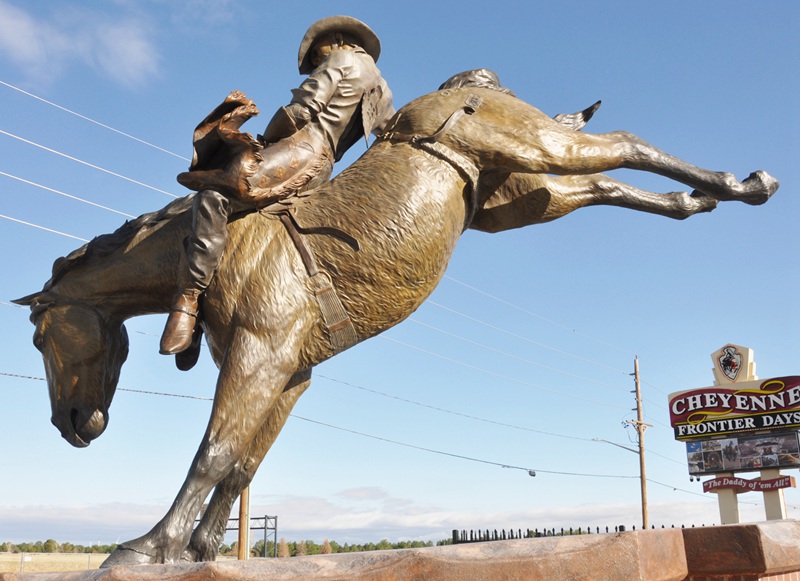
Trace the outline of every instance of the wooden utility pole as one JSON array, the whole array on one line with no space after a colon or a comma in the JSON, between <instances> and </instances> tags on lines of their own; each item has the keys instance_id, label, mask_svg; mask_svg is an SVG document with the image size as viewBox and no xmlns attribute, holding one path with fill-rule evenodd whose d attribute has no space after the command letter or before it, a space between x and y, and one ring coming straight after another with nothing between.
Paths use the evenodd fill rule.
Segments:
<instances>
[{"instance_id":1,"label":"wooden utility pole","mask_svg":"<svg viewBox=\"0 0 800 581\"><path fill-rule=\"evenodd\" d=\"M249 559L250 553L250 540L249 536L250 530L250 517L249 486L242 490L240 498L239 512L238 549L238 560L245 560Z\"/></svg>"},{"instance_id":2,"label":"wooden utility pole","mask_svg":"<svg viewBox=\"0 0 800 581\"><path fill-rule=\"evenodd\" d=\"M640 468L641 501L642 509L642 525L643 529L647 529L649 525L646 482L645 457L644 434L646 428L652 426L643 421L643 413L638 358L637 356L634 361L634 372L635 386L637 421L629 421L629 423L635 426L638 435Z\"/></svg>"}]
</instances>

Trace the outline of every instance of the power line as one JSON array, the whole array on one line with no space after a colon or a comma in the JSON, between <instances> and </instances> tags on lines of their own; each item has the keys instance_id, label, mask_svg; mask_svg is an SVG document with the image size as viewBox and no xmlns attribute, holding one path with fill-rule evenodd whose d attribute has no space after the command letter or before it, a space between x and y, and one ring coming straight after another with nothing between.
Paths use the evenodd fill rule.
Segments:
<instances>
[{"instance_id":1,"label":"power line","mask_svg":"<svg viewBox=\"0 0 800 581\"><path fill-rule=\"evenodd\" d=\"M529 342L535 343L540 346L565 354L590 364L597 365L616 371L623 371L591 361L563 351L560 351L551 347L514 334L459 312L429 300L433 305L492 328L516 337ZM501 303L512 307L531 316L541 319L549 323L569 330L577 333L576 330L546 318L538 314L521 307L456 279L450 276L446 276L451 280L474 291ZM34 95L21 90L7 83L0 81L3 84L41 101L46 103L106 128L141 143L152 146L167 153L180 157L173 153L153 145L145 141L84 116ZM602 384L603 383L577 376L555 369L550 368L529 360L515 356L479 343L474 342L457 335L417 321L413 322L427 327L455 338L472 343L495 352L519 359L528 363L570 375L577 378ZM35 183L1 171L0 174L5 175L9 177L62 195L117 213L130 217L132 216L119 211L72 196ZM77 162L87 164L84 162L51 149L29 141L9 133L0 130L0 132L23 141L64 156ZM14 221L73 238L84 241L84 239L79 238L53 230L11 218L6 216L1 216ZM591 339L610 346L611 345L584 334L578 333ZM537 386L532 386L538 389L542 389L548 391L553 391ZM492 373L484 370L476 369L485 373ZM102 171L109 171L102 168L96 168ZM120 175L113 172L107 172L113 175ZM124 176L118 176L124 179L131 179ZM438 355L428 352L428 354L439 357ZM616 387L609 384L603 384L612 387ZM593 402L608 405L603 402ZM655 402L649 402L659 407ZM140 184L146 187L151 187L144 184ZM139 184L135 180L129 180ZM456 363L463 365L462 363L454 361ZM98 167L89 164L92 167ZM577 398L581 400L586 398Z\"/></svg>"},{"instance_id":2,"label":"power line","mask_svg":"<svg viewBox=\"0 0 800 581\"><path fill-rule=\"evenodd\" d=\"M605 383L589 378L584 377L538 363L529 359L512 354L469 339L434 326L420 321L411 316L408 320L416 324L445 335L498 354L506 356L513 359L551 371L588 382L623 391L629 391L625 388L611 384Z\"/></svg>"},{"instance_id":3,"label":"power line","mask_svg":"<svg viewBox=\"0 0 800 581\"><path fill-rule=\"evenodd\" d=\"M425 304L429 304L491 329L508 335L534 345L575 359L585 363L617 372L624 375L630 375L627 371L612 367L602 363L596 362L533 340L527 337L508 331L479 319L466 314L431 300L427 300ZM537 317L539 316L503 299L497 298L490 294L463 283L452 277L445 275L445 278L472 289L481 294L517 309Z\"/></svg>"},{"instance_id":4,"label":"power line","mask_svg":"<svg viewBox=\"0 0 800 581\"><path fill-rule=\"evenodd\" d=\"M588 363L616 371L621 372L620 370L567 353L509 332L439 304L432 301L428 301L433 305L497 330L518 338L575 358ZM0 133L63 156L76 162L81 163L110 174L176 198L179 197L162 190L147 185L127 177L83 161L12 134L4 131L0 129ZM463 337L448 332L415 320L415 323L428 327L439 332L447 334L465 341L473 343L482 347L508 356L517 358L530 364L535 365L563 374L572 376L585 381L589 381L618 389L622 389L612 385L570 374L566 372L548 367L541 364L500 351L490 347L473 342ZM134 218L129 214L72 196L59 191L1 171L0 174L53 192L92 205L129 217ZM528 314L539 318L543 317L474 287L458 280L452 277L446 276L451 280L468 288L502 303L511 306ZM56 233L60 233L59 232L24 222L5 216L0 216L8 219ZM64 234L66 236L84 241L87 241L70 235ZM551 323L566 328L566 326L547 320ZM0 81L3 84L15 89L17 88ZM128 135L123 132L113 130L123 135ZM132 136L128 136L138 141L142 141ZM37 98L34 94L30 96ZM61 107L54 104L54 106Z\"/></svg>"},{"instance_id":5,"label":"power line","mask_svg":"<svg viewBox=\"0 0 800 581\"><path fill-rule=\"evenodd\" d=\"M450 280L481 295L508 306L535 318L542 320L557 327L564 329L602 345L622 351L630 355L634 355L627 350L581 332L571 327L549 319L532 311L461 281L449 275L445 275L443 278ZM534 341L526 337L513 333L471 316L429 300L425 302L432 305L492 329L509 335L540 347L575 359L585 363L628 375L628 372L611 366L584 358L562 350L557 349L545 344ZM649 382L644 380L641 382L664 394L668 396L668 392Z\"/></svg>"},{"instance_id":6,"label":"power line","mask_svg":"<svg viewBox=\"0 0 800 581\"><path fill-rule=\"evenodd\" d=\"M572 436L561 434L519 426L478 417L434 406L388 394L375 390L333 378L320 374L315 374L315 378L319 378L388 398L440 412L473 420L500 426L525 431L556 437L585 441L592 441L591 438Z\"/></svg>"},{"instance_id":7,"label":"power line","mask_svg":"<svg viewBox=\"0 0 800 581\"><path fill-rule=\"evenodd\" d=\"M628 372L566 352L532 340L528 338L501 328L428 299L427 303L476 323L513 337L573 358L586 363L614 371L629 376ZM410 321L433 330L494 352L558 373L600 385L623 391L629 391L625 388L588 378L587 378L535 362L482 344L422 322L414 318L409 318ZM666 409L666 407L648 398L643 398L644 401L660 409ZM508 303L500 299L503 303Z\"/></svg>"},{"instance_id":8,"label":"power line","mask_svg":"<svg viewBox=\"0 0 800 581\"><path fill-rule=\"evenodd\" d=\"M155 187L133 179L112 171L79 159L62 152L56 150L37 143L0 129L0 134L4 135L49 152L86 166L130 182L146 188L166 195L173 198L181 197Z\"/></svg>"},{"instance_id":9,"label":"power line","mask_svg":"<svg viewBox=\"0 0 800 581\"><path fill-rule=\"evenodd\" d=\"M515 425L479 417L423 403L378 391L376 390L320 374L315 374L314 377L318 379L322 379L384 397L413 405L456 416L508 428L562 438L591 442L596 442L596 439L562 434ZM645 452L658 456L676 464L684 465L684 463L649 449ZM608 442L615 445L619 445L612 442Z\"/></svg>"},{"instance_id":10,"label":"power line","mask_svg":"<svg viewBox=\"0 0 800 581\"><path fill-rule=\"evenodd\" d=\"M523 470L530 473L532 469L536 473L544 473L561 475L608 478L618 478L622 479L639 478L636 476L578 473L544 470L538 468L534 469L495 462L471 457L427 448L372 435L299 416L291 413L290 417L334 429L377 440L401 446L423 451L475 462L498 466L504 468Z\"/></svg>"},{"instance_id":11,"label":"power line","mask_svg":"<svg viewBox=\"0 0 800 581\"><path fill-rule=\"evenodd\" d=\"M134 216L103 205L98 204L90 201L43 185L14 175L1 171L0 170L0 175L28 184L77 201L130 218L136 218Z\"/></svg>"},{"instance_id":12,"label":"power line","mask_svg":"<svg viewBox=\"0 0 800 581\"><path fill-rule=\"evenodd\" d=\"M529 471L532 469L475 458L418 446L360 432L289 413L290 417L330 428L389 443L414 449L461 459L507 468ZM118 388L119 391L123 391L151 395L175 397L208 401L213 401L213 398L175 394L154 391L138 390L126 388ZM638 478L635 476L631 476L600 474L579 473L565 472L536 469L535 472L563 475L609 478ZM0 372L2 376L24 379L46 381L45 378Z\"/></svg>"},{"instance_id":13,"label":"power line","mask_svg":"<svg viewBox=\"0 0 800 581\"><path fill-rule=\"evenodd\" d=\"M316 374L315 378L323 379L360 390L421 407L482 422L525 431L558 437L587 441L592 441L592 439L566 435L523 427L478 417L426 404L405 398L388 394L372 389L368 388L320 374ZM19 306L8 303L0 303L19 308ZM552 391L559 395L568 395L558 391ZM152 393L160 395L171 395L169 394L159 394L153 391ZM149 333L140 333L146 335L153 335ZM44 378L31 378L42 380Z\"/></svg>"},{"instance_id":14,"label":"power line","mask_svg":"<svg viewBox=\"0 0 800 581\"><path fill-rule=\"evenodd\" d=\"M65 112L102 127L113 132L160 151L187 161L191 161L188 158L184 157L132 135L100 122L43 98L39 96L24 90L9 83L0 80L0 84L12 89L32 98L47 104ZM585 334L577 332L579 331L570 327L543 317L543 316L523 308L510 302L495 296L470 285L451 276L447 275L446 278L475 292L479 293L492 299L512 307L525 313L545 321L551 324L568 330L574 333L577 333L596 342L622 350L622 349ZM580 358L572 354L558 350L543 344L537 343L522 337L517 337L549 349L573 357L590 364L596 365L624 373L623 371L609 367L599 363ZM491 327L492 326L467 316L454 310L450 309L432 301L428 301L429 303L441 308L449 310L454 313L464 317L470 318L475 321ZM42 148L43 147L26 140L22 140ZM492 327L503 332L508 332L496 327ZM112 209L108 209L111 211L121 213ZM82 163L86 163L79 160L74 160ZM6 134L15 137L17 137L7 133ZM163 190L157 190L165 193ZM129 215L122 213L123 215L129 216ZM105 172L102 168L98 168Z\"/></svg>"},{"instance_id":15,"label":"power line","mask_svg":"<svg viewBox=\"0 0 800 581\"><path fill-rule=\"evenodd\" d=\"M510 469L516 469L528 472L559 475L601 478L635 479L640 477L623 475L582 473L548 470L538 468L534 469L506 464L433 449L397 441L334 425L294 414L289 414L290 417L325 427L384 442L413 449L479 463ZM123 391L142 394L208 401L213 401L213 398L126 388L118 388L118 391ZM647 482L710 500L707 496L678 487L648 478ZM46 381L45 378L0 372L0 376L4 376L32 380ZM746 504L760 505L760 503L741 501ZM662 455L650 451L650 453L663 457L669 460L674 461ZM792 505L786 505L792 508L800 508ZM572 437L576 439L590 440L589 439Z\"/></svg>"},{"instance_id":16,"label":"power line","mask_svg":"<svg viewBox=\"0 0 800 581\"><path fill-rule=\"evenodd\" d=\"M388 394L323 375L317 373L315 377L354 388L399 401L440 412L473 420L509 428L556 437L584 441L596 441L595 439L561 434L504 423L425 404L397 396ZM193 399L205 401L213 401L213 398L203 397L127 388L118 388L119 391L152 395ZM31 380L46 381L45 378L0 372L0 375L4 376ZM655 455L677 464L683 463L651 450L646 450L650 454Z\"/></svg>"},{"instance_id":17,"label":"power line","mask_svg":"<svg viewBox=\"0 0 800 581\"><path fill-rule=\"evenodd\" d=\"M558 390L540 386L515 378L494 372L447 357L432 352L391 338L383 334L378 336L411 349L419 351L433 357L439 358L444 360L484 374L493 376L508 381L524 385L539 390L555 394L562 397L566 397L609 407L621 409L627 409L621 406L575 395L563 390Z\"/></svg>"},{"instance_id":18,"label":"power line","mask_svg":"<svg viewBox=\"0 0 800 581\"><path fill-rule=\"evenodd\" d=\"M21 220L4 215L0 214L0 218L1 218L17 223L49 232L57 234L62 236L80 241L85 243L90 241L88 240L45 227Z\"/></svg>"},{"instance_id":19,"label":"power line","mask_svg":"<svg viewBox=\"0 0 800 581\"><path fill-rule=\"evenodd\" d=\"M153 144L147 141L127 133L60 105L8 83L0 80L0 84L67 113L73 115L142 144L167 154L189 162L189 158L184 157L166 149ZM501 303L509 306L528 315L544 321L548 323L584 337L600 344L606 346L631 354L628 350L581 332L571 327L549 319L539 314L500 298L457 279L449 275L445 275L446 278L475 292ZM534 342L524 337L516 336L519 338L537 345L577 359L589 364L596 365L624 373L626 372L595 362L591 361L563 351L558 350L543 344ZM428 303L441 308L448 310L458 315L503 332L513 335L513 334L468 316L429 300ZM655 385L647 381L643 381L643 383L666 395L668 393ZM161 190L142 184L145 187L151 188L171 196L178 197ZM130 215L108 208L105 209L128 216ZM649 403L661 407L650 400L644 399ZM74 160L82 163L86 163L79 160ZM108 171L101 168L97 168L103 171ZM119 176L125 179L130 179L123 176ZM43 186L38 186L43 188L50 189ZM49 229L43 228L42 229L50 231ZM92 204L90 201L86 203ZM59 193L55 190L50 190Z\"/></svg>"},{"instance_id":20,"label":"power line","mask_svg":"<svg viewBox=\"0 0 800 581\"><path fill-rule=\"evenodd\" d=\"M116 133L150 147L167 154L186 161L191 161L190 159L153 144L93 119L31 93L1 80L0 84L40 101L51 106Z\"/></svg>"},{"instance_id":21,"label":"power line","mask_svg":"<svg viewBox=\"0 0 800 581\"><path fill-rule=\"evenodd\" d=\"M602 345L625 353L631 356L636 356L630 350L622 348L579 331L569 326L556 322L541 315L491 294L468 284L446 274L444 277L471 290L515 309L528 315L544 321L552 325L566 330Z\"/></svg>"},{"instance_id":22,"label":"power line","mask_svg":"<svg viewBox=\"0 0 800 581\"><path fill-rule=\"evenodd\" d=\"M141 394L161 396L208 401L213 401L213 398L197 396L162 392L124 388L117 388L117 391L121 391ZM0 372L0 376L16 378L21 379L41 381L46 381L46 378L4 372Z\"/></svg>"},{"instance_id":23,"label":"power line","mask_svg":"<svg viewBox=\"0 0 800 581\"><path fill-rule=\"evenodd\" d=\"M477 459L417 446L384 438L329 424L316 420L290 414L290 416L309 422L374 439L425 451L503 467L525 470L531 469L501 463ZM500 423L439 408L400 398L394 398L413 404L487 423L559 437L585 441L594 441L591 439L564 435ZM119 391L149 395L172 397L205 401L213 401L213 398L206 397L127 388L118 388ZM581 476L611 477L626 478L638 478L635 476L621 476L563 472L543 470L537 468L535 472ZM45 378L5 372L0 372L0 376L10 377L29 380L46 381ZM336 380L326 376L318 376L325 379L367 391L384 395L378 392Z\"/></svg>"},{"instance_id":24,"label":"power line","mask_svg":"<svg viewBox=\"0 0 800 581\"><path fill-rule=\"evenodd\" d=\"M619 409L627 409L625 407L600 401L582 397L566 392L540 386L515 378L480 368L464 362L432 352L410 344L392 338L382 334L377 336L384 339L403 346L426 354L461 366L488 375L510 382L516 383L542 391L552 393L561 396Z\"/></svg>"}]
</instances>

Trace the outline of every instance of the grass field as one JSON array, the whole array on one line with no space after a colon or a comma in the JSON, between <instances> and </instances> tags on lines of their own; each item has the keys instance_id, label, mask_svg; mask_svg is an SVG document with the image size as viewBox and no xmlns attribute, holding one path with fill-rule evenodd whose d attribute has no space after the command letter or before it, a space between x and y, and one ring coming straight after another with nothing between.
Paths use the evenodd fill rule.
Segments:
<instances>
[{"instance_id":1,"label":"grass field","mask_svg":"<svg viewBox=\"0 0 800 581\"><path fill-rule=\"evenodd\" d=\"M93 569L97 569L109 555L105 553L0 553L0 573L20 573L74 571ZM235 558L231 557L219 556L219 560Z\"/></svg>"},{"instance_id":2,"label":"grass field","mask_svg":"<svg viewBox=\"0 0 800 581\"><path fill-rule=\"evenodd\" d=\"M92 569L97 569L109 554L101 553L0 553L0 572L45 572L74 571Z\"/></svg>"}]
</instances>

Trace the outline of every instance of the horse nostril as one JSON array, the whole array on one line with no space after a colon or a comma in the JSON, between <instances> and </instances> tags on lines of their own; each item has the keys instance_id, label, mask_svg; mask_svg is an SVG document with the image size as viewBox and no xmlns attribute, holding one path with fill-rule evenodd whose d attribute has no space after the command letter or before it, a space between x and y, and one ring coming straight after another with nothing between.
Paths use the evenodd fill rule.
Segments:
<instances>
[{"instance_id":1,"label":"horse nostril","mask_svg":"<svg viewBox=\"0 0 800 581\"><path fill-rule=\"evenodd\" d=\"M70 410L70 422L75 433L84 441L89 442L102 434L106 426L106 416L99 410L95 410L88 416L74 408Z\"/></svg>"},{"instance_id":2,"label":"horse nostril","mask_svg":"<svg viewBox=\"0 0 800 581\"><path fill-rule=\"evenodd\" d=\"M75 431L79 430L78 429L78 421L79 413L77 409L73 408L70 411L70 423Z\"/></svg>"}]
</instances>

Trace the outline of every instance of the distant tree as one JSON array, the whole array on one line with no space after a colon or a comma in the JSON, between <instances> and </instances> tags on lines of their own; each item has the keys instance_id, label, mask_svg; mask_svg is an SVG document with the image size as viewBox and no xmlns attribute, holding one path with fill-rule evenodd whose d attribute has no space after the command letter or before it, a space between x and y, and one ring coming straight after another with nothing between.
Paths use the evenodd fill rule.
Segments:
<instances>
[{"instance_id":1,"label":"distant tree","mask_svg":"<svg viewBox=\"0 0 800 581\"><path fill-rule=\"evenodd\" d=\"M312 541L308 540L310 541L305 541L306 547L306 555L315 555L320 554L321 546Z\"/></svg>"},{"instance_id":2,"label":"distant tree","mask_svg":"<svg viewBox=\"0 0 800 581\"><path fill-rule=\"evenodd\" d=\"M47 553L55 553L59 551L59 546L57 542L53 539L47 539L43 544L42 548L42 552Z\"/></svg>"},{"instance_id":3,"label":"distant tree","mask_svg":"<svg viewBox=\"0 0 800 581\"><path fill-rule=\"evenodd\" d=\"M297 545L296 551L295 552L295 556L305 556L308 554L307 550L307 546L305 540L301 540Z\"/></svg>"},{"instance_id":4,"label":"distant tree","mask_svg":"<svg viewBox=\"0 0 800 581\"><path fill-rule=\"evenodd\" d=\"M60 548L61 552L66 553L74 553L75 551L75 546L71 543L67 542L63 542L65 543L62 543Z\"/></svg>"},{"instance_id":5,"label":"distant tree","mask_svg":"<svg viewBox=\"0 0 800 581\"><path fill-rule=\"evenodd\" d=\"M320 550L320 554L331 554L332 552L332 548L330 543L327 538L325 538Z\"/></svg>"},{"instance_id":6,"label":"distant tree","mask_svg":"<svg viewBox=\"0 0 800 581\"><path fill-rule=\"evenodd\" d=\"M279 544L278 549L278 558L284 558L288 557L291 555L286 539L282 537Z\"/></svg>"},{"instance_id":7,"label":"distant tree","mask_svg":"<svg viewBox=\"0 0 800 581\"><path fill-rule=\"evenodd\" d=\"M389 550L393 548L391 543L386 539L382 539L376 546L376 550Z\"/></svg>"},{"instance_id":8,"label":"distant tree","mask_svg":"<svg viewBox=\"0 0 800 581\"><path fill-rule=\"evenodd\" d=\"M259 540L251 547L250 554L251 557L260 557L264 556L264 546L265 544L263 540Z\"/></svg>"},{"instance_id":9,"label":"distant tree","mask_svg":"<svg viewBox=\"0 0 800 581\"><path fill-rule=\"evenodd\" d=\"M222 543L219 548L219 554L224 555L229 555L231 552L231 547L224 543Z\"/></svg>"}]
</instances>

